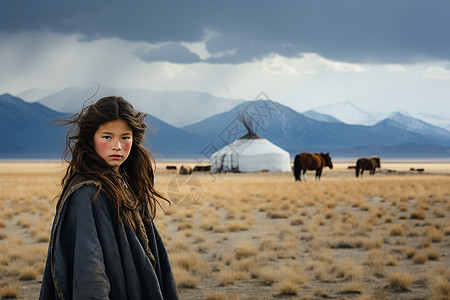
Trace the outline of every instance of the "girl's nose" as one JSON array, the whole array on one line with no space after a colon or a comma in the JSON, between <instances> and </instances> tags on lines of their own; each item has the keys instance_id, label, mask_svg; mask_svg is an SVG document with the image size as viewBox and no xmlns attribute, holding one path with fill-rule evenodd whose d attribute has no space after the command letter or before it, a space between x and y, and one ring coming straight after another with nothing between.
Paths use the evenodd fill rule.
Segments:
<instances>
[{"instance_id":1,"label":"girl's nose","mask_svg":"<svg viewBox=\"0 0 450 300\"><path fill-rule=\"evenodd\" d=\"M113 146L113 150L117 151L121 150L121 145L120 141L116 141L114 145Z\"/></svg>"}]
</instances>

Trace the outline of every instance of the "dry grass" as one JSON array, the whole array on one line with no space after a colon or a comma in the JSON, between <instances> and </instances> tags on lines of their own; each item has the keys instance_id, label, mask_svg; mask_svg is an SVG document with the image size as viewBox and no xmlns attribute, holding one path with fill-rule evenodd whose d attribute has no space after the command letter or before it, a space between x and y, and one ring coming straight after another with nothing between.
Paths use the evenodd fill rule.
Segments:
<instances>
[{"instance_id":1,"label":"dry grass","mask_svg":"<svg viewBox=\"0 0 450 300\"><path fill-rule=\"evenodd\" d=\"M415 264L423 264L427 263L428 259L428 256L426 252L425 251L422 251L415 253L412 259Z\"/></svg>"},{"instance_id":2,"label":"dry grass","mask_svg":"<svg viewBox=\"0 0 450 300\"><path fill-rule=\"evenodd\" d=\"M201 184L202 196L195 205L184 207L174 205L158 215L155 221L168 250L181 299L243 299L289 297L354 299L397 299L407 289L420 299L447 299L449 294L450 258L447 254L450 241L450 177L437 175L392 175L380 172L376 176L357 180L352 173L343 168L336 167L331 171L327 169L320 182L311 181L295 183L291 174L195 174ZM16 298L36 299L45 260L54 207L51 202L57 194L61 168L53 164L12 169L0 164L0 291L12 290ZM164 193L174 174L164 170L164 164L157 172L157 188ZM426 286L414 283L413 274L430 274ZM20 288L33 285L34 289Z\"/></svg>"},{"instance_id":3,"label":"dry grass","mask_svg":"<svg viewBox=\"0 0 450 300\"><path fill-rule=\"evenodd\" d=\"M288 278L284 279L278 284L278 291L283 295L297 295L300 290L300 289L299 285L295 283L295 282Z\"/></svg>"},{"instance_id":4,"label":"dry grass","mask_svg":"<svg viewBox=\"0 0 450 300\"><path fill-rule=\"evenodd\" d=\"M235 258L238 260L244 259L245 258L252 257L257 255L258 251L253 244L249 243L250 242L246 242L244 243L239 243L239 244L235 246L234 253Z\"/></svg>"},{"instance_id":5,"label":"dry grass","mask_svg":"<svg viewBox=\"0 0 450 300\"><path fill-rule=\"evenodd\" d=\"M180 287L189 288L196 288L201 280L199 277L194 274L183 268L175 267L174 265L173 269L173 273L178 286Z\"/></svg>"},{"instance_id":6,"label":"dry grass","mask_svg":"<svg viewBox=\"0 0 450 300\"><path fill-rule=\"evenodd\" d=\"M250 278L245 272L237 270L235 270L231 268L225 268L227 269L222 269L219 273L217 277L217 280L218 284L223 286L233 284L236 280L241 279L248 279Z\"/></svg>"},{"instance_id":7,"label":"dry grass","mask_svg":"<svg viewBox=\"0 0 450 300\"><path fill-rule=\"evenodd\" d=\"M444 235L434 227L428 226L425 229L426 236L430 239L432 243L441 243Z\"/></svg>"},{"instance_id":8,"label":"dry grass","mask_svg":"<svg viewBox=\"0 0 450 300\"><path fill-rule=\"evenodd\" d=\"M432 247L427 248L424 250L429 260L439 260L440 256L440 252L436 247L430 246Z\"/></svg>"},{"instance_id":9,"label":"dry grass","mask_svg":"<svg viewBox=\"0 0 450 300\"><path fill-rule=\"evenodd\" d=\"M361 294L363 293L365 289L364 287L364 283L360 281L350 281L350 282L342 284L342 285L339 290L339 293L342 294Z\"/></svg>"},{"instance_id":10,"label":"dry grass","mask_svg":"<svg viewBox=\"0 0 450 300\"><path fill-rule=\"evenodd\" d=\"M275 272L274 272L273 268L267 267L263 267L265 268L260 268L254 271L254 276L258 278L264 285L271 285L275 283L279 277L277 273Z\"/></svg>"},{"instance_id":11,"label":"dry grass","mask_svg":"<svg viewBox=\"0 0 450 300\"><path fill-rule=\"evenodd\" d=\"M213 292L209 293L206 293L204 299L205 300L239 300L239 297L236 295L230 295L225 293L217 292Z\"/></svg>"},{"instance_id":12,"label":"dry grass","mask_svg":"<svg viewBox=\"0 0 450 300\"><path fill-rule=\"evenodd\" d=\"M20 275L19 279L22 280L33 280L37 278L40 274L40 270L35 266L23 266L20 271Z\"/></svg>"},{"instance_id":13,"label":"dry grass","mask_svg":"<svg viewBox=\"0 0 450 300\"><path fill-rule=\"evenodd\" d=\"M431 292L429 298L429 300L443 300L450 299L450 278L447 276L439 276L435 275L428 279L428 285Z\"/></svg>"},{"instance_id":14,"label":"dry grass","mask_svg":"<svg viewBox=\"0 0 450 300\"><path fill-rule=\"evenodd\" d=\"M402 236L403 234L403 226L399 224L400 225L393 225L391 228L390 235L393 236Z\"/></svg>"},{"instance_id":15,"label":"dry grass","mask_svg":"<svg viewBox=\"0 0 450 300\"><path fill-rule=\"evenodd\" d=\"M399 291L408 290L414 279L414 276L411 274L403 272L389 272L387 276L389 281L389 286L395 290L401 290Z\"/></svg>"},{"instance_id":16,"label":"dry grass","mask_svg":"<svg viewBox=\"0 0 450 300\"><path fill-rule=\"evenodd\" d=\"M8 283L0 288L0 298L3 299L18 299L20 292L20 285L16 283Z\"/></svg>"}]
</instances>

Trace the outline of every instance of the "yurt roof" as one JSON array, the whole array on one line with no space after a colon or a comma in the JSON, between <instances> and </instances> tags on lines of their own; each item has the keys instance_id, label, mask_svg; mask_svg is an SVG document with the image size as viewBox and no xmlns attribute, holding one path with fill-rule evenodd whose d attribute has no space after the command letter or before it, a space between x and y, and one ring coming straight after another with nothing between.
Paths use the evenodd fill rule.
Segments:
<instances>
[{"instance_id":1,"label":"yurt roof","mask_svg":"<svg viewBox=\"0 0 450 300\"><path fill-rule=\"evenodd\" d=\"M230 149L232 151L236 151L239 155L244 156L249 155L264 155L270 153L286 153L288 152L272 143L268 139L260 138L246 139L238 139L229 145L225 147Z\"/></svg>"}]
</instances>

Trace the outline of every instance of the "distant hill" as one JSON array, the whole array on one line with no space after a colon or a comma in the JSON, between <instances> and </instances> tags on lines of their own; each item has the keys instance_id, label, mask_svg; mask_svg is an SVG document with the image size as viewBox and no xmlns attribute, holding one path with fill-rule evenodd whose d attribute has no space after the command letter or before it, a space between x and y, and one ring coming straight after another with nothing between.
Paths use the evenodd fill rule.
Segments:
<instances>
[{"instance_id":1,"label":"distant hill","mask_svg":"<svg viewBox=\"0 0 450 300\"><path fill-rule=\"evenodd\" d=\"M421 113L417 113L419 114L413 114L413 116L423 121L441 128L443 128L449 131L450 131L450 116L446 118L444 117L427 114Z\"/></svg>"},{"instance_id":2,"label":"distant hill","mask_svg":"<svg viewBox=\"0 0 450 300\"><path fill-rule=\"evenodd\" d=\"M443 128L429 124L421 120L405 114L398 112L394 112L386 118L379 123L388 122L390 126L412 132L415 132L427 136L433 136L439 139L439 138L450 139L450 132Z\"/></svg>"},{"instance_id":3,"label":"distant hill","mask_svg":"<svg viewBox=\"0 0 450 300\"><path fill-rule=\"evenodd\" d=\"M302 114L308 117L317 121L320 121L334 123L341 123L343 122L334 117L333 116L317 112L318 111L310 110L309 110L302 113Z\"/></svg>"},{"instance_id":4,"label":"distant hill","mask_svg":"<svg viewBox=\"0 0 450 300\"><path fill-rule=\"evenodd\" d=\"M129 101L139 110L149 113L166 122L176 127L184 126L193 123L197 122L211 116L229 110L244 101L224 98L216 97L206 93L190 91L154 91L138 89L110 89L102 87L89 103L102 97L112 95L121 96ZM57 111L74 113L80 111L82 104L95 93L95 89L89 88L68 88L40 99L38 102L48 107Z\"/></svg>"},{"instance_id":5,"label":"distant hill","mask_svg":"<svg viewBox=\"0 0 450 300\"><path fill-rule=\"evenodd\" d=\"M101 85L97 94L90 100L94 101L101 97L109 95L122 95L138 109L144 111L176 127L181 127L196 123L222 112L226 112L245 101L226 98L216 97L208 93L192 91L155 91L140 89L112 89ZM314 120L335 123L340 122L348 124L372 126L396 113L415 118L427 123L450 131L450 118L419 113L413 114L403 111L399 112L379 113L368 112L347 101L319 107L300 113ZM56 111L72 113L78 112L85 101L95 94L96 88L78 88L72 87L56 92L40 89L30 89L15 96L28 102L36 101Z\"/></svg>"},{"instance_id":6,"label":"distant hill","mask_svg":"<svg viewBox=\"0 0 450 300\"><path fill-rule=\"evenodd\" d=\"M55 91L53 90L42 89L32 88L20 93L16 95L15 96L27 102L33 102L38 101L38 100L48 96L55 93Z\"/></svg>"},{"instance_id":7,"label":"distant hill","mask_svg":"<svg viewBox=\"0 0 450 300\"><path fill-rule=\"evenodd\" d=\"M48 108L39 103L29 103L8 94L0 95L0 137L2 141L9 141L0 148L0 159L57 159L62 157L62 153L65 146L65 129L56 125L52 120L63 119L69 118L71 114L61 113ZM148 114L146 120L149 125L149 133L146 139L145 145L151 149L155 157L159 159L170 158L180 158L193 157L201 152L204 146L208 143L207 139L195 135L184 131L168 124Z\"/></svg>"},{"instance_id":8,"label":"distant hill","mask_svg":"<svg viewBox=\"0 0 450 300\"><path fill-rule=\"evenodd\" d=\"M381 152L377 155L389 154L388 147L405 144L428 145L436 145L442 155L450 156L450 154L446 154L446 147L450 146L450 136L447 131L439 129L425 123L421 123L422 127L437 129L428 135L425 131L409 127L404 119L401 124L394 120L400 116L393 116L395 119L387 119L372 126L354 125L342 123L333 123L314 120L289 108L276 102L259 100L246 102L227 112L219 114L183 128L189 132L198 134L215 142L218 147L230 142L241 135L245 134L245 129L236 118L238 111L247 111L256 121L256 133L288 151L293 155L302 151L315 152L335 152L344 156L350 153L357 147L371 147ZM425 155L419 146L414 148L404 148L402 152L412 157L416 154ZM432 152L431 156L436 154Z\"/></svg>"},{"instance_id":9,"label":"distant hill","mask_svg":"<svg viewBox=\"0 0 450 300\"><path fill-rule=\"evenodd\" d=\"M53 125L57 124L50 122L53 120L66 118L68 115L50 109L38 103L28 103L19 98L13 96L9 94L0 95L0 138L3 142L0 148L0 158L16 159L23 158L60 158L64 145L64 132L63 128Z\"/></svg>"},{"instance_id":10,"label":"distant hill","mask_svg":"<svg viewBox=\"0 0 450 300\"><path fill-rule=\"evenodd\" d=\"M348 101L339 103L317 107L312 109L308 111L308 114L311 114L311 110L312 111L325 115L331 116L342 122L349 124L358 125L372 125L378 122L382 119L384 119L384 116L374 115L363 110L352 103Z\"/></svg>"},{"instance_id":11,"label":"distant hill","mask_svg":"<svg viewBox=\"0 0 450 300\"><path fill-rule=\"evenodd\" d=\"M144 145L151 150L153 156L157 159L184 158L195 159L200 159L201 153L203 149L207 145L209 141L208 139L175 127L151 115L147 115L146 121L149 126L148 130L149 132L146 137L146 141Z\"/></svg>"},{"instance_id":12,"label":"distant hill","mask_svg":"<svg viewBox=\"0 0 450 300\"><path fill-rule=\"evenodd\" d=\"M238 112L244 113L256 133L288 151L292 156L303 151L312 152L330 152L333 157L347 157L377 155L387 157L427 157L431 158L442 157L450 158L450 133L445 129L432 125L410 116L397 112L371 126L345 124L324 116L313 116L327 119L320 121L304 115L276 102L268 100L246 101L227 111L214 115L196 123L179 128L173 126L149 113L147 119L151 129L146 144L157 159L167 159L172 158L206 160L212 153L247 133L247 131L237 117ZM60 158L64 145L65 131L63 127L52 126L51 120L64 119L71 115L53 110L39 103L29 103L8 94L0 95L0 138L7 142L0 149L0 158Z\"/></svg>"},{"instance_id":13,"label":"distant hill","mask_svg":"<svg viewBox=\"0 0 450 300\"><path fill-rule=\"evenodd\" d=\"M421 113L416 113L412 114L407 112L401 111L386 113L372 113L365 111L348 101L345 102L317 107L302 113L314 119L324 121L334 122L334 120L328 118L334 118L344 123L356 125L364 125L371 126L385 119L394 118L395 115L401 115L421 121L431 125L445 129L450 132L450 118L449 118Z\"/></svg>"}]
</instances>

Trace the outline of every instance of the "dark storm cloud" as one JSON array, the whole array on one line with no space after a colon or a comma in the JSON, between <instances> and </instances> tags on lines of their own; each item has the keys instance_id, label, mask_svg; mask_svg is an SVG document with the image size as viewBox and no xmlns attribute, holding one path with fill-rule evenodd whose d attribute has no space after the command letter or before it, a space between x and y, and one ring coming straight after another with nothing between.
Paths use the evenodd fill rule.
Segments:
<instances>
[{"instance_id":1,"label":"dark storm cloud","mask_svg":"<svg viewBox=\"0 0 450 300\"><path fill-rule=\"evenodd\" d=\"M365 1L355 0L333 1L316 0L308 1L240 1L234 0L222 1L38 1L9 0L0 2L0 32L15 33L25 30L32 31L47 30L62 33L81 33L88 39L116 37L127 40L155 43L171 42L168 50L141 57L150 60L164 60L176 62L194 62L197 58L180 47L175 47L173 43L201 41L206 29L219 34L209 40L206 47L213 56L206 61L217 63L236 63L250 61L271 53L276 53L288 57L296 56L300 52L314 52L331 59L353 62L390 63L408 63L433 59L450 59L450 40L447 36L450 25L450 1L386 0Z\"/></svg>"}]
</instances>

